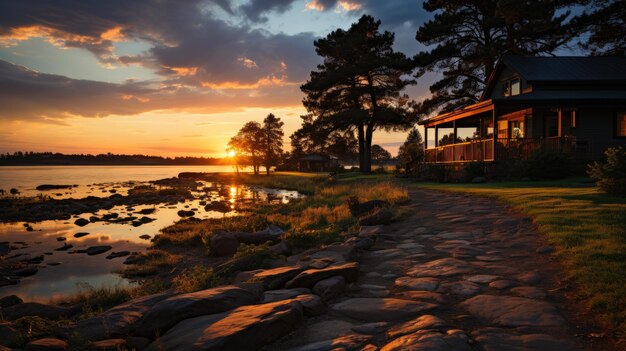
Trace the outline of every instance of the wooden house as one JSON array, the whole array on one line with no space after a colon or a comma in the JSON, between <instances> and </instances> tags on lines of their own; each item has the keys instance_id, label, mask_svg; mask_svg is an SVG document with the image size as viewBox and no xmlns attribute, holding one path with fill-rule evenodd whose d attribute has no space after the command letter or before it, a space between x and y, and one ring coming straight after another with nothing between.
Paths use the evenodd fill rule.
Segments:
<instances>
[{"instance_id":1,"label":"wooden house","mask_svg":"<svg viewBox=\"0 0 626 351\"><path fill-rule=\"evenodd\" d=\"M451 112L439 115L419 122L425 129L425 160L429 163L459 163L473 161L494 161L528 157L535 149L542 148L569 153L581 160L600 159L608 147L626 145L626 57L538 57L504 56L497 64L487 83L479 102Z\"/></svg>"},{"instance_id":2,"label":"wooden house","mask_svg":"<svg viewBox=\"0 0 626 351\"><path fill-rule=\"evenodd\" d=\"M339 163L338 158L330 155L319 153L313 153L311 154L305 155L299 159L299 171L304 172L324 172L331 171L335 170L340 167Z\"/></svg>"}]
</instances>

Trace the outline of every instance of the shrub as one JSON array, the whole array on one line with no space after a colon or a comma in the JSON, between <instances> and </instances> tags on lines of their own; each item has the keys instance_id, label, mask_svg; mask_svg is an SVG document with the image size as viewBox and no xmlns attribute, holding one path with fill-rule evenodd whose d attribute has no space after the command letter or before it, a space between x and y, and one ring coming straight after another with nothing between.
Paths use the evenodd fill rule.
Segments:
<instances>
[{"instance_id":1,"label":"shrub","mask_svg":"<svg viewBox=\"0 0 626 351\"><path fill-rule=\"evenodd\" d=\"M486 166L484 162L470 162L465 164L464 169L464 180L465 182L469 182L478 177L485 177L486 175L486 171L485 173Z\"/></svg>"},{"instance_id":2,"label":"shrub","mask_svg":"<svg viewBox=\"0 0 626 351\"><path fill-rule=\"evenodd\" d=\"M341 241L342 237L340 233L340 229L333 226L331 226L321 230L295 230L287 234L285 238L290 248L305 250L311 248L329 244L336 242Z\"/></svg>"},{"instance_id":3,"label":"shrub","mask_svg":"<svg viewBox=\"0 0 626 351\"><path fill-rule=\"evenodd\" d=\"M565 154L544 149L538 149L531 153L530 157L522 162L523 175L533 180L552 179L561 179L567 177L570 173L570 158Z\"/></svg>"},{"instance_id":4,"label":"shrub","mask_svg":"<svg viewBox=\"0 0 626 351\"><path fill-rule=\"evenodd\" d=\"M606 161L605 163L600 163L596 162L592 165L590 165L588 173L592 178L596 180L598 186L604 191L612 195L622 196L626 196L626 150L622 146L617 148L610 148L605 151Z\"/></svg>"},{"instance_id":5,"label":"shrub","mask_svg":"<svg viewBox=\"0 0 626 351\"><path fill-rule=\"evenodd\" d=\"M448 168L443 165L435 164L428 166L425 172L426 174L426 178L437 182L442 183L448 181L449 177L449 172Z\"/></svg>"},{"instance_id":6,"label":"shrub","mask_svg":"<svg viewBox=\"0 0 626 351\"><path fill-rule=\"evenodd\" d=\"M213 272L212 268L201 265L195 265L190 269L186 269L180 274L173 278L172 283L177 291L185 293L198 291L215 287L221 283L220 279Z\"/></svg>"}]
</instances>

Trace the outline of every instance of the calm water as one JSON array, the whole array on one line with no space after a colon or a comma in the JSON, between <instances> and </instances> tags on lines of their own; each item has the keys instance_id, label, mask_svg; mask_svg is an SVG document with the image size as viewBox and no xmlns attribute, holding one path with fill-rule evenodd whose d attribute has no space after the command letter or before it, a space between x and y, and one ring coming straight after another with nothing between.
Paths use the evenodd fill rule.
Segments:
<instances>
[{"instance_id":1,"label":"calm water","mask_svg":"<svg viewBox=\"0 0 626 351\"><path fill-rule=\"evenodd\" d=\"M147 234L153 237L162 228L180 219L176 212L182 209L197 209L195 218L217 218L225 215L219 212L204 210L199 201L227 201L234 206L236 202L267 202L271 198L283 202L299 196L298 192L203 182L193 194L195 198L184 202L135 206L131 208L120 206L94 213L85 213L68 220L49 220L31 224L35 231L27 232L23 223L0 223L0 242L11 242L12 249L5 259L18 261L44 254L44 262L38 265L38 273L30 277L22 278L20 284L0 287L0 297L14 293L28 301L46 301L73 293L85 282L93 286L134 284L111 272L124 268L124 258L106 259L107 254L116 251L143 251L151 244L139 236ZM23 196L44 193L55 198L80 198L88 195L97 196L110 196L111 189L123 195L132 187L144 184L148 181L171 177L187 171L204 172L227 172L233 170L228 166L112 166L70 166L48 166L44 167L0 167L0 188L7 190L13 187L18 188ZM105 214L114 212L122 216L144 216L136 213L145 208L156 208L155 212L146 216L156 220L135 228L129 223L93 222L81 228L73 223L79 217L87 219L93 215L100 217ZM74 250L87 248L96 245L110 245L114 249L103 254L92 256L70 252ZM35 187L41 184L78 184L76 188L69 190L36 191ZM61 237L66 238L66 242L74 247L68 251L55 251L64 244L56 239ZM73 235L78 232L87 232L90 234L77 239ZM210 191L202 190L206 187L214 189ZM227 215L238 215L235 211Z\"/></svg>"}]
</instances>

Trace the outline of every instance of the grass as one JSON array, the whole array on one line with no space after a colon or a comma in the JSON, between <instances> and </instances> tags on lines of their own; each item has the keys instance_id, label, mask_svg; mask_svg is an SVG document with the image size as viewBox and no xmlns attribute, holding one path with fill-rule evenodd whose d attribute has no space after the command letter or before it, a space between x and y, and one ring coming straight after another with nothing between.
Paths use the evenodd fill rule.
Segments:
<instances>
[{"instance_id":1,"label":"grass","mask_svg":"<svg viewBox=\"0 0 626 351\"><path fill-rule=\"evenodd\" d=\"M420 184L416 186L432 189L462 192L483 196L493 197L510 204L518 211L532 216L539 227L540 232L557 250L556 254L565 265L568 278L575 283L579 296L591 310L601 315L608 325L615 329L620 338L626 338L626 199L613 197L599 192L597 187L590 185L588 181L581 179L571 179L563 181L541 182L516 182L473 184Z\"/></svg>"},{"instance_id":2,"label":"grass","mask_svg":"<svg viewBox=\"0 0 626 351\"><path fill-rule=\"evenodd\" d=\"M201 265L195 265L190 269L186 269L172 280L172 284L176 291L183 293L193 292L211 288L221 284L221 279L214 274L212 268Z\"/></svg>"}]
</instances>

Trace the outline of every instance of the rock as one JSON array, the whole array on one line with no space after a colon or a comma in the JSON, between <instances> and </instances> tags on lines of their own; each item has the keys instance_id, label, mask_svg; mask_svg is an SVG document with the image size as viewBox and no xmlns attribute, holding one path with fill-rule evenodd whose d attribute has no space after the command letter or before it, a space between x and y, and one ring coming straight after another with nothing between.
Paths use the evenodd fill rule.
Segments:
<instances>
[{"instance_id":1,"label":"rock","mask_svg":"<svg viewBox=\"0 0 626 351\"><path fill-rule=\"evenodd\" d=\"M270 252L276 255L280 255L289 256L292 252L290 248L286 241L282 241L278 243L270 246L268 249Z\"/></svg>"},{"instance_id":2,"label":"rock","mask_svg":"<svg viewBox=\"0 0 626 351\"><path fill-rule=\"evenodd\" d=\"M85 236L91 234L88 232L78 232L73 235L76 238L84 237Z\"/></svg>"},{"instance_id":3,"label":"rock","mask_svg":"<svg viewBox=\"0 0 626 351\"><path fill-rule=\"evenodd\" d=\"M63 243L65 244L61 247L54 250L57 251L66 251L74 247L73 246L72 244L69 244L65 242Z\"/></svg>"},{"instance_id":4,"label":"rock","mask_svg":"<svg viewBox=\"0 0 626 351\"><path fill-rule=\"evenodd\" d=\"M359 225L364 226L387 225L391 223L393 217L393 213L388 209L381 209L359 220Z\"/></svg>"},{"instance_id":5,"label":"rock","mask_svg":"<svg viewBox=\"0 0 626 351\"><path fill-rule=\"evenodd\" d=\"M386 321L392 321L404 319L421 313L437 306L430 303L413 301L393 298L351 298L336 304L332 306L332 310L348 317L369 322Z\"/></svg>"},{"instance_id":6,"label":"rock","mask_svg":"<svg viewBox=\"0 0 626 351\"><path fill-rule=\"evenodd\" d=\"M26 277L34 275L38 272L38 269L35 267L28 267L20 269L19 269L12 272L13 275L20 277Z\"/></svg>"},{"instance_id":7,"label":"rock","mask_svg":"<svg viewBox=\"0 0 626 351\"><path fill-rule=\"evenodd\" d=\"M109 214L104 214L102 217L103 220L109 220L114 219L119 217L119 214L117 213L107 213Z\"/></svg>"},{"instance_id":8,"label":"rock","mask_svg":"<svg viewBox=\"0 0 626 351\"><path fill-rule=\"evenodd\" d=\"M56 240L60 242L65 241L66 241L66 238L64 237L57 237Z\"/></svg>"},{"instance_id":9,"label":"rock","mask_svg":"<svg viewBox=\"0 0 626 351\"><path fill-rule=\"evenodd\" d=\"M239 245L239 241L236 236L232 233L226 232L217 232L213 233L210 239L210 253L215 256L231 256L236 252Z\"/></svg>"},{"instance_id":10,"label":"rock","mask_svg":"<svg viewBox=\"0 0 626 351\"><path fill-rule=\"evenodd\" d=\"M500 350L515 351L531 351L580 350L580 348L576 347L573 343L567 340L561 340L545 334L536 334L516 335L511 333L507 330L502 330L491 328L477 331L473 334L475 341L486 351L496 351Z\"/></svg>"},{"instance_id":11,"label":"rock","mask_svg":"<svg viewBox=\"0 0 626 351\"><path fill-rule=\"evenodd\" d=\"M103 340L90 343L90 349L96 351L121 351L126 350L126 340L122 339L109 339L107 340Z\"/></svg>"},{"instance_id":12,"label":"rock","mask_svg":"<svg viewBox=\"0 0 626 351\"><path fill-rule=\"evenodd\" d=\"M497 280L490 283L489 284L490 287L501 290L507 289L519 285L517 282L509 280Z\"/></svg>"},{"instance_id":13,"label":"rock","mask_svg":"<svg viewBox=\"0 0 626 351\"><path fill-rule=\"evenodd\" d=\"M543 279L543 275L537 272L528 272L526 273L520 274L517 278L519 281L525 284L533 285L538 283L542 281Z\"/></svg>"},{"instance_id":14,"label":"rock","mask_svg":"<svg viewBox=\"0 0 626 351\"><path fill-rule=\"evenodd\" d=\"M191 217L195 215L195 213L194 211L180 210L177 212L178 216L185 218L183 217Z\"/></svg>"},{"instance_id":15,"label":"rock","mask_svg":"<svg viewBox=\"0 0 626 351\"><path fill-rule=\"evenodd\" d=\"M10 243L5 241L6 242L0 242L0 256L5 256L10 253L11 249L11 247Z\"/></svg>"},{"instance_id":16,"label":"rock","mask_svg":"<svg viewBox=\"0 0 626 351\"><path fill-rule=\"evenodd\" d=\"M293 298L297 296L307 294L311 294L311 290L306 288L294 288L296 289L291 289L269 290L264 292L263 295L262 302L265 303L272 302L289 299Z\"/></svg>"},{"instance_id":17,"label":"rock","mask_svg":"<svg viewBox=\"0 0 626 351\"><path fill-rule=\"evenodd\" d=\"M342 276L335 276L325 279L321 280L314 285L312 289L313 292L318 295L324 300L327 301L337 297L341 295L346 288L346 279Z\"/></svg>"},{"instance_id":18,"label":"rock","mask_svg":"<svg viewBox=\"0 0 626 351\"><path fill-rule=\"evenodd\" d=\"M435 278L427 278L429 277L421 278L415 278L406 276L395 279L395 285L401 288L415 290L422 290L433 291L437 289L439 285L439 280Z\"/></svg>"},{"instance_id":19,"label":"rock","mask_svg":"<svg viewBox=\"0 0 626 351\"><path fill-rule=\"evenodd\" d=\"M302 272L285 284L287 288L301 287L312 288L317 282L330 277L339 275L349 282L354 282L358 277L359 266L357 262L354 262L332 265L322 269L309 269Z\"/></svg>"},{"instance_id":20,"label":"rock","mask_svg":"<svg viewBox=\"0 0 626 351\"><path fill-rule=\"evenodd\" d=\"M70 185L63 185L45 184L41 184L43 185L38 185L36 188L36 190L44 191L48 190L65 189L70 189L74 186Z\"/></svg>"},{"instance_id":21,"label":"rock","mask_svg":"<svg viewBox=\"0 0 626 351\"><path fill-rule=\"evenodd\" d=\"M20 281L18 278L5 276L4 275L0 273L0 287L11 285L15 285L19 283Z\"/></svg>"},{"instance_id":22,"label":"rock","mask_svg":"<svg viewBox=\"0 0 626 351\"><path fill-rule=\"evenodd\" d=\"M243 306L228 312L186 319L176 325L148 347L147 351L174 350L181 351L202 350L206 351L215 350L253 350L260 349L294 330L302 320L302 306L298 301L286 300L264 304Z\"/></svg>"},{"instance_id":23,"label":"rock","mask_svg":"<svg viewBox=\"0 0 626 351\"><path fill-rule=\"evenodd\" d=\"M4 308L14 306L23 303L22 299L16 295L10 295L0 298L0 308Z\"/></svg>"},{"instance_id":24,"label":"rock","mask_svg":"<svg viewBox=\"0 0 626 351\"><path fill-rule=\"evenodd\" d=\"M46 338L32 341L26 345L26 351L62 351L66 350L68 346L67 343L61 340L53 338Z\"/></svg>"},{"instance_id":25,"label":"rock","mask_svg":"<svg viewBox=\"0 0 626 351\"><path fill-rule=\"evenodd\" d=\"M184 294L173 296L157 303L147 312L137 327L136 335L141 336L152 337L158 334L163 336L163 333L182 320L199 316L219 313L244 305L253 303L260 297L251 291L230 285Z\"/></svg>"},{"instance_id":26,"label":"rock","mask_svg":"<svg viewBox=\"0 0 626 351\"><path fill-rule=\"evenodd\" d=\"M151 237L150 235L144 234L142 235L141 235L138 237L145 240L149 240Z\"/></svg>"},{"instance_id":27,"label":"rock","mask_svg":"<svg viewBox=\"0 0 626 351\"><path fill-rule=\"evenodd\" d=\"M369 341L371 337L366 335L352 334L340 336L333 339L319 341L302 346L289 349L288 351L313 351L344 350L365 350L361 347Z\"/></svg>"},{"instance_id":28,"label":"rock","mask_svg":"<svg viewBox=\"0 0 626 351\"><path fill-rule=\"evenodd\" d=\"M303 294L299 295L292 299L294 301L298 301L302 305L303 311L305 315L310 317L322 315L326 312L326 307L319 296L311 294Z\"/></svg>"},{"instance_id":29,"label":"rock","mask_svg":"<svg viewBox=\"0 0 626 351\"><path fill-rule=\"evenodd\" d=\"M121 251L117 252L113 252L106 257L107 259L111 259L115 258L124 257L130 255L130 252L128 251Z\"/></svg>"},{"instance_id":30,"label":"rock","mask_svg":"<svg viewBox=\"0 0 626 351\"><path fill-rule=\"evenodd\" d=\"M474 269L467 262L453 258L442 258L419 265L407 272L408 275L416 277L445 277L469 273Z\"/></svg>"},{"instance_id":31,"label":"rock","mask_svg":"<svg viewBox=\"0 0 626 351\"><path fill-rule=\"evenodd\" d=\"M48 305L34 302L26 302L2 309L2 316L8 320L15 320L22 317L33 316L55 320L72 313L72 309L64 307Z\"/></svg>"},{"instance_id":32,"label":"rock","mask_svg":"<svg viewBox=\"0 0 626 351\"><path fill-rule=\"evenodd\" d=\"M285 283L293 278L305 269L299 267L293 266L282 266L284 267L273 268L275 269L262 270L252 275L249 280L262 283L265 289L270 289L272 290L277 289L285 285Z\"/></svg>"},{"instance_id":33,"label":"rock","mask_svg":"<svg viewBox=\"0 0 626 351\"><path fill-rule=\"evenodd\" d=\"M75 332L87 340L96 341L111 338L122 337L128 335L143 316L152 306L165 299L172 296L170 292L165 292L137 298L112 308L99 315L86 319L77 322L75 327L67 331L68 335Z\"/></svg>"},{"instance_id":34,"label":"rock","mask_svg":"<svg viewBox=\"0 0 626 351\"><path fill-rule=\"evenodd\" d=\"M91 223L97 222L102 220L99 217L95 216L91 216L90 215L89 220Z\"/></svg>"},{"instance_id":35,"label":"rock","mask_svg":"<svg viewBox=\"0 0 626 351\"><path fill-rule=\"evenodd\" d=\"M439 304L444 303L445 299L442 294L434 292L428 291L406 291L398 294L397 295L398 298L413 300L424 301Z\"/></svg>"},{"instance_id":36,"label":"rock","mask_svg":"<svg viewBox=\"0 0 626 351\"><path fill-rule=\"evenodd\" d=\"M355 245L355 249L360 250L368 250L374 246L375 242L372 238L365 237L358 240Z\"/></svg>"},{"instance_id":37,"label":"rock","mask_svg":"<svg viewBox=\"0 0 626 351\"><path fill-rule=\"evenodd\" d=\"M227 202L223 201L215 201L217 202L212 202L206 205L204 208L205 211L215 211L223 213L225 213L233 211L232 207Z\"/></svg>"},{"instance_id":38,"label":"rock","mask_svg":"<svg viewBox=\"0 0 626 351\"><path fill-rule=\"evenodd\" d=\"M102 245L100 246L93 246L86 249L85 252L89 255L96 255L101 254L108 251L112 249L112 246L106 245Z\"/></svg>"},{"instance_id":39,"label":"rock","mask_svg":"<svg viewBox=\"0 0 626 351\"><path fill-rule=\"evenodd\" d=\"M414 333L420 330L431 330L435 329L438 330L448 325L444 320L432 315L424 315L417 318L404 323L394 327L390 329L387 333L387 339L394 339L401 336Z\"/></svg>"},{"instance_id":40,"label":"rock","mask_svg":"<svg viewBox=\"0 0 626 351\"><path fill-rule=\"evenodd\" d=\"M475 283L489 283L496 280L500 278L499 276L491 275L474 275L463 278L466 280Z\"/></svg>"},{"instance_id":41,"label":"rock","mask_svg":"<svg viewBox=\"0 0 626 351\"><path fill-rule=\"evenodd\" d=\"M135 213L146 215L154 213L156 210L156 208L147 208L140 210Z\"/></svg>"},{"instance_id":42,"label":"rock","mask_svg":"<svg viewBox=\"0 0 626 351\"><path fill-rule=\"evenodd\" d=\"M154 218L151 218L144 216L140 218L139 217L139 222L143 223L144 224L149 223L155 220Z\"/></svg>"},{"instance_id":43,"label":"rock","mask_svg":"<svg viewBox=\"0 0 626 351\"><path fill-rule=\"evenodd\" d=\"M74 224L81 227L85 226L90 223L87 219L82 218L78 218L80 219L75 220Z\"/></svg>"},{"instance_id":44,"label":"rock","mask_svg":"<svg viewBox=\"0 0 626 351\"><path fill-rule=\"evenodd\" d=\"M467 297L473 296L477 294L481 291L481 287L474 283L467 281L457 281L450 283L446 283L443 287L448 290L452 294L460 296Z\"/></svg>"},{"instance_id":45,"label":"rock","mask_svg":"<svg viewBox=\"0 0 626 351\"><path fill-rule=\"evenodd\" d=\"M484 295L479 295L465 301L461 304L467 311L482 320L493 325L509 327L528 326L544 327L547 326L559 326L564 324L564 320L558 313L554 306L546 302L519 297Z\"/></svg>"},{"instance_id":46,"label":"rock","mask_svg":"<svg viewBox=\"0 0 626 351\"><path fill-rule=\"evenodd\" d=\"M413 334L406 335L392 341L381 348L381 351L402 351L406 350L417 351L473 351L469 344L467 335L463 332L459 330L450 330L446 332L429 331L425 332L417 332Z\"/></svg>"},{"instance_id":47,"label":"rock","mask_svg":"<svg viewBox=\"0 0 626 351\"><path fill-rule=\"evenodd\" d=\"M355 332L361 334L374 335L382 333L386 331L389 327L389 323L385 322L375 322L371 323L367 323L354 326L351 329Z\"/></svg>"},{"instance_id":48,"label":"rock","mask_svg":"<svg viewBox=\"0 0 626 351\"><path fill-rule=\"evenodd\" d=\"M511 288L510 292L515 295L517 296L529 298L534 299L542 299L546 297L546 293L540 289L535 287L529 286L523 286L519 287Z\"/></svg>"},{"instance_id":49,"label":"rock","mask_svg":"<svg viewBox=\"0 0 626 351\"><path fill-rule=\"evenodd\" d=\"M240 243L250 244L254 244L256 245L265 243L269 241L273 243L279 242L281 237L284 233L282 229L274 225L270 225L264 230L251 233L243 232L237 232L236 236Z\"/></svg>"}]
</instances>

